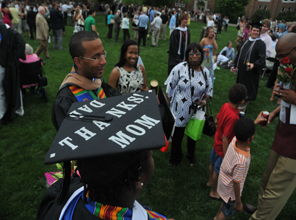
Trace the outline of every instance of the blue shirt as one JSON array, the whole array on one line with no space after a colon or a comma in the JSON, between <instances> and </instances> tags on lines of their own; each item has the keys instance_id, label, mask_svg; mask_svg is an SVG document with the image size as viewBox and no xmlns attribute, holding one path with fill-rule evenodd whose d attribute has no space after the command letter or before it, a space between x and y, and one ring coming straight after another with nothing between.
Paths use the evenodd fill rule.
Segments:
<instances>
[{"instance_id":1,"label":"blue shirt","mask_svg":"<svg viewBox=\"0 0 296 220\"><path fill-rule=\"evenodd\" d=\"M176 19L175 15L173 15L170 20L169 29L173 29L172 23L173 25L174 23L174 28L176 28Z\"/></svg>"},{"instance_id":2,"label":"blue shirt","mask_svg":"<svg viewBox=\"0 0 296 220\"><path fill-rule=\"evenodd\" d=\"M232 56L232 60L234 61L234 55L235 57L234 51L235 53L234 48L231 47L229 50L229 47L224 47L220 53L219 55L222 55L223 52L226 51L226 56L229 60Z\"/></svg>"},{"instance_id":3,"label":"blue shirt","mask_svg":"<svg viewBox=\"0 0 296 220\"><path fill-rule=\"evenodd\" d=\"M152 21L154 18L154 12L151 8L150 15L150 20Z\"/></svg>"},{"instance_id":4,"label":"blue shirt","mask_svg":"<svg viewBox=\"0 0 296 220\"><path fill-rule=\"evenodd\" d=\"M147 28L148 22L149 24L149 19L147 15L146 14L142 14L141 16L140 14L139 21L139 27L142 27Z\"/></svg>"},{"instance_id":5,"label":"blue shirt","mask_svg":"<svg viewBox=\"0 0 296 220\"><path fill-rule=\"evenodd\" d=\"M110 22L112 18L113 20L114 16L115 15L110 14L107 16L107 24L112 24Z\"/></svg>"},{"instance_id":6,"label":"blue shirt","mask_svg":"<svg viewBox=\"0 0 296 220\"><path fill-rule=\"evenodd\" d=\"M285 29L285 25L283 23L279 23L278 26L279 29Z\"/></svg>"}]
</instances>

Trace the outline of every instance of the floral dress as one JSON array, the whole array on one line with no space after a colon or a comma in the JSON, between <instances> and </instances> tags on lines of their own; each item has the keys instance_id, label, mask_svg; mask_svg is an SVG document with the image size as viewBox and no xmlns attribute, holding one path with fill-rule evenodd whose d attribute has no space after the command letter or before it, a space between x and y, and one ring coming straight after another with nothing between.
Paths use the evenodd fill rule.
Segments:
<instances>
[{"instance_id":1,"label":"floral dress","mask_svg":"<svg viewBox=\"0 0 296 220\"><path fill-rule=\"evenodd\" d=\"M204 57L202 65L203 66L207 68L209 70L212 81L212 87L214 87L214 72L213 65L214 63L212 59L212 53L213 45L209 44L211 45L206 45L202 48L204 49L205 48L209 48L209 51L204 51Z\"/></svg>"}]
</instances>

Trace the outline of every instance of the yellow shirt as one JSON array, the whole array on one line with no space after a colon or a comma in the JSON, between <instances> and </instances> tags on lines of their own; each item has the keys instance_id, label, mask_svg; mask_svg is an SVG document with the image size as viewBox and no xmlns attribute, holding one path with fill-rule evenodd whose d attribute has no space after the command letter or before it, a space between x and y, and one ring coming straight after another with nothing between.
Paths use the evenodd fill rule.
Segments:
<instances>
[{"instance_id":1,"label":"yellow shirt","mask_svg":"<svg viewBox=\"0 0 296 220\"><path fill-rule=\"evenodd\" d=\"M9 10L13 18L12 21L12 23L19 23L20 21L19 16L19 12L16 8L12 7L13 8L9 8Z\"/></svg>"}]
</instances>

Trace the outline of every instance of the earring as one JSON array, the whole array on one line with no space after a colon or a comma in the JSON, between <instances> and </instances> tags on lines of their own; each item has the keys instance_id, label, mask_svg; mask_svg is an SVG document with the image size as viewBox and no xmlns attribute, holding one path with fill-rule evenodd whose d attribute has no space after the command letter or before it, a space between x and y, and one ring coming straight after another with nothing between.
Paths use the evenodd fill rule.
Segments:
<instances>
[{"instance_id":1,"label":"earring","mask_svg":"<svg viewBox=\"0 0 296 220\"><path fill-rule=\"evenodd\" d=\"M141 183L141 186L143 186L143 183Z\"/></svg>"}]
</instances>

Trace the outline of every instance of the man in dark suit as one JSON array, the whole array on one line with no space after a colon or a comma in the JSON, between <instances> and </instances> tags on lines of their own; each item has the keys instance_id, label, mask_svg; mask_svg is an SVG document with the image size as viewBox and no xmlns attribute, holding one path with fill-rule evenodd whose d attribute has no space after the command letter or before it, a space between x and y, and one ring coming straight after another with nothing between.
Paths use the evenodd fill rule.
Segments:
<instances>
[{"instance_id":1,"label":"man in dark suit","mask_svg":"<svg viewBox=\"0 0 296 220\"><path fill-rule=\"evenodd\" d=\"M117 10L116 14L114 16L114 41L117 42L118 40L118 38L120 30L121 19L120 16L120 10Z\"/></svg>"},{"instance_id":2,"label":"man in dark suit","mask_svg":"<svg viewBox=\"0 0 296 220\"><path fill-rule=\"evenodd\" d=\"M30 6L30 10L27 13L27 22L30 29L30 33L32 41L34 38L33 33L34 33L36 37L36 18L37 12L34 12L33 10L33 6Z\"/></svg>"},{"instance_id":3,"label":"man in dark suit","mask_svg":"<svg viewBox=\"0 0 296 220\"><path fill-rule=\"evenodd\" d=\"M62 31L63 25L63 15L61 11L61 7L57 7L59 6L55 3L53 3L52 6L53 6L51 10L50 8L50 21L52 29L53 35L54 50L55 49L62 49L62 35L63 29ZM59 48L57 48L57 41L59 44Z\"/></svg>"},{"instance_id":4,"label":"man in dark suit","mask_svg":"<svg viewBox=\"0 0 296 220\"><path fill-rule=\"evenodd\" d=\"M82 14L84 19L85 20L88 16L89 10L87 8L86 4L83 4Z\"/></svg>"}]
</instances>

